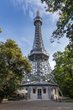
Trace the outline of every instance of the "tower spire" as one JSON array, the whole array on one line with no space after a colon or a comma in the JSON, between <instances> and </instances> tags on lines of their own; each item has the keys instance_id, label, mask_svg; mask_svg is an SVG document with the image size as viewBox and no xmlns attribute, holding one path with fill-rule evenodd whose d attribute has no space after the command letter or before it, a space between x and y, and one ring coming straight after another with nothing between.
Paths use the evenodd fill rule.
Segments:
<instances>
[{"instance_id":1,"label":"tower spire","mask_svg":"<svg viewBox=\"0 0 73 110\"><path fill-rule=\"evenodd\" d=\"M38 18L40 15L39 10L37 10L36 15Z\"/></svg>"},{"instance_id":2,"label":"tower spire","mask_svg":"<svg viewBox=\"0 0 73 110\"><path fill-rule=\"evenodd\" d=\"M42 18L40 16L39 10L37 10L36 15L36 17L34 19L35 33L34 41L33 46L32 52L33 51L37 51L35 52L39 51L42 52L46 52L44 46L43 42L41 29L42 23Z\"/></svg>"}]
</instances>

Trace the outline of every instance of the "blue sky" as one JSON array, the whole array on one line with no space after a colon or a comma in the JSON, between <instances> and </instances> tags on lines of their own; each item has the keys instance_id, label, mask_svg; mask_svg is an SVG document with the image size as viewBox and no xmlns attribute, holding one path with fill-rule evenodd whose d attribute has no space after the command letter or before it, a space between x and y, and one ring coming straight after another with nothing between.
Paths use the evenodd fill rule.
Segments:
<instances>
[{"instance_id":1,"label":"blue sky","mask_svg":"<svg viewBox=\"0 0 73 110\"><path fill-rule=\"evenodd\" d=\"M56 28L56 23L59 17L58 13L55 13L53 14L45 12L45 10L47 7L48 6L44 3L43 5L40 1L41 0L0 0L0 26L3 30L3 31L0 35L0 41L6 42L5 41L10 38L16 41L16 42L19 46L21 49L23 54L27 56L30 52L30 51L32 48L34 36L34 30L33 19L35 16L36 11L38 10L40 11L40 15L41 15L43 19L42 34L45 47L48 52L50 56L50 58L49 60L52 70L54 67L55 62L52 61L52 54L59 50L59 51L63 51L65 46L68 44L68 39L64 38L60 39L59 43L58 44L56 39L54 43L50 43L50 40L52 33Z\"/></svg>"}]
</instances>

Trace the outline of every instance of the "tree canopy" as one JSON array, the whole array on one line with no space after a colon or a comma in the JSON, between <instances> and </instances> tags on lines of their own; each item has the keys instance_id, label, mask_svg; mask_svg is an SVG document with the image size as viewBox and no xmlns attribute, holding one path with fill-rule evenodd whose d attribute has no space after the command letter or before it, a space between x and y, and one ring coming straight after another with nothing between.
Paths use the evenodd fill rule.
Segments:
<instances>
[{"instance_id":1,"label":"tree canopy","mask_svg":"<svg viewBox=\"0 0 73 110\"><path fill-rule=\"evenodd\" d=\"M5 43L1 42L0 43L0 98L4 98L2 97L7 96L13 94L14 91L18 88L19 88L20 85L24 74L27 73L29 73L31 70L31 66L28 59L22 55L21 51L17 44L12 40L11 39L7 40Z\"/></svg>"},{"instance_id":2,"label":"tree canopy","mask_svg":"<svg viewBox=\"0 0 73 110\"><path fill-rule=\"evenodd\" d=\"M1 34L2 30L0 27L0 32Z\"/></svg>"},{"instance_id":3,"label":"tree canopy","mask_svg":"<svg viewBox=\"0 0 73 110\"><path fill-rule=\"evenodd\" d=\"M59 13L59 17L60 15L58 22L57 20L57 25L56 23L57 27L57 28L53 33L52 37L55 38L59 38L64 36L65 33L66 35L66 37L69 38L70 41L73 45L73 0L41 0L42 2L45 1L48 6L48 7L47 11L51 12L55 13L54 12L58 11Z\"/></svg>"},{"instance_id":4,"label":"tree canopy","mask_svg":"<svg viewBox=\"0 0 73 110\"><path fill-rule=\"evenodd\" d=\"M62 91L65 96L71 96L69 97L73 98L73 50L71 45L69 44L65 49L65 51L63 52L59 52L61 51L56 52L53 56L56 63L55 67L53 71L53 72L55 76L55 78L56 80L59 85L59 87L60 87Z\"/></svg>"},{"instance_id":5,"label":"tree canopy","mask_svg":"<svg viewBox=\"0 0 73 110\"><path fill-rule=\"evenodd\" d=\"M54 59L55 63L56 61L56 65L53 71L54 74L57 82L59 85L59 86L61 89L64 95L69 96L73 98L73 0L41 0L42 2L46 2L46 3L48 7L48 8L49 9L45 10L53 13L58 12L59 14L59 18L56 25L57 27L57 29L53 32L52 37L55 38L60 39L58 38L64 37L65 34L68 39L69 37L69 45L67 45L67 46L64 51L65 52L61 52L59 51L57 52L53 55Z\"/></svg>"}]
</instances>

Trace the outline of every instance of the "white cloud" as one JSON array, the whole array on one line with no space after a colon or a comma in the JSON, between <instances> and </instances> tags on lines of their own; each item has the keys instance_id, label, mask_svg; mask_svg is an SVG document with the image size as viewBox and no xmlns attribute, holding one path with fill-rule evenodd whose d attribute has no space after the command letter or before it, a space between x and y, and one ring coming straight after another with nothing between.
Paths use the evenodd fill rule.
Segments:
<instances>
[{"instance_id":1,"label":"white cloud","mask_svg":"<svg viewBox=\"0 0 73 110\"><path fill-rule=\"evenodd\" d=\"M51 19L52 17L52 22L54 22L58 20L59 18L59 12L56 12L52 14Z\"/></svg>"},{"instance_id":2,"label":"white cloud","mask_svg":"<svg viewBox=\"0 0 73 110\"><path fill-rule=\"evenodd\" d=\"M41 3L41 0L12 0L12 1L15 7L16 6L18 8L22 9L24 13L25 14L26 14L27 10L29 15L32 19L34 17L37 10L39 10L41 14L41 16L46 15L50 15L53 22L59 18L59 14L60 13L56 12L54 14L47 12L46 13L47 5L44 1L44 3Z\"/></svg>"},{"instance_id":3,"label":"white cloud","mask_svg":"<svg viewBox=\"0 0 73 110\"><path fill-rule=\"evenodd\" d=\"M12 1L14 5L15 6L19 8L20 7L23 11L25 15L27 10L31 18L32 17L33 17L36 11L39 10L41 14L42 15L47 13L45 10L45 9L47 6L45 2L44 2L42 5L41 0L14 0Z\"/></svg>"},{"instance_id":4,"label":"white cloud","mask_svg":"<svg viewBox=\"0 0 73 110\"><path fill-rule=\"evenodd\" d=\"M55 62L54 60L53 62L51 58L49 61L52 71L53 70L56 63Z\"/></svg>"}]
</instances>

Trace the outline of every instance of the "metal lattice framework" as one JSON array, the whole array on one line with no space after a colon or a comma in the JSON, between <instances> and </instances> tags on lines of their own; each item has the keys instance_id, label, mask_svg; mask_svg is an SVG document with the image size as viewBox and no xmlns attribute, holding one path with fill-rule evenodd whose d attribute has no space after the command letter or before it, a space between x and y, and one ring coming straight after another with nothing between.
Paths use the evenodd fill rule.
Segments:
<instances>
[{"instance_id":1,"label":"metal lattice framework","mask_svg":"<svg viewBox=\"0 0 73 110\"><path fill-rule=\"evenodd\" d=\"M39 14L39 11L37 11L37 14L35 18L34 19L35 33L34 41L33 45L33 49L31 51L29 56L28 57L31 62L32 66L32 71L30 76L29 76L31 81L34 80L40 81L43 80L43 81L48 80L52 80L53 76L51 74L51 70L49 62L48 63L49 56L46 51L44 47L42 36L41 29L42 23L42 19Z\"/></svg>"}]
</instances>

